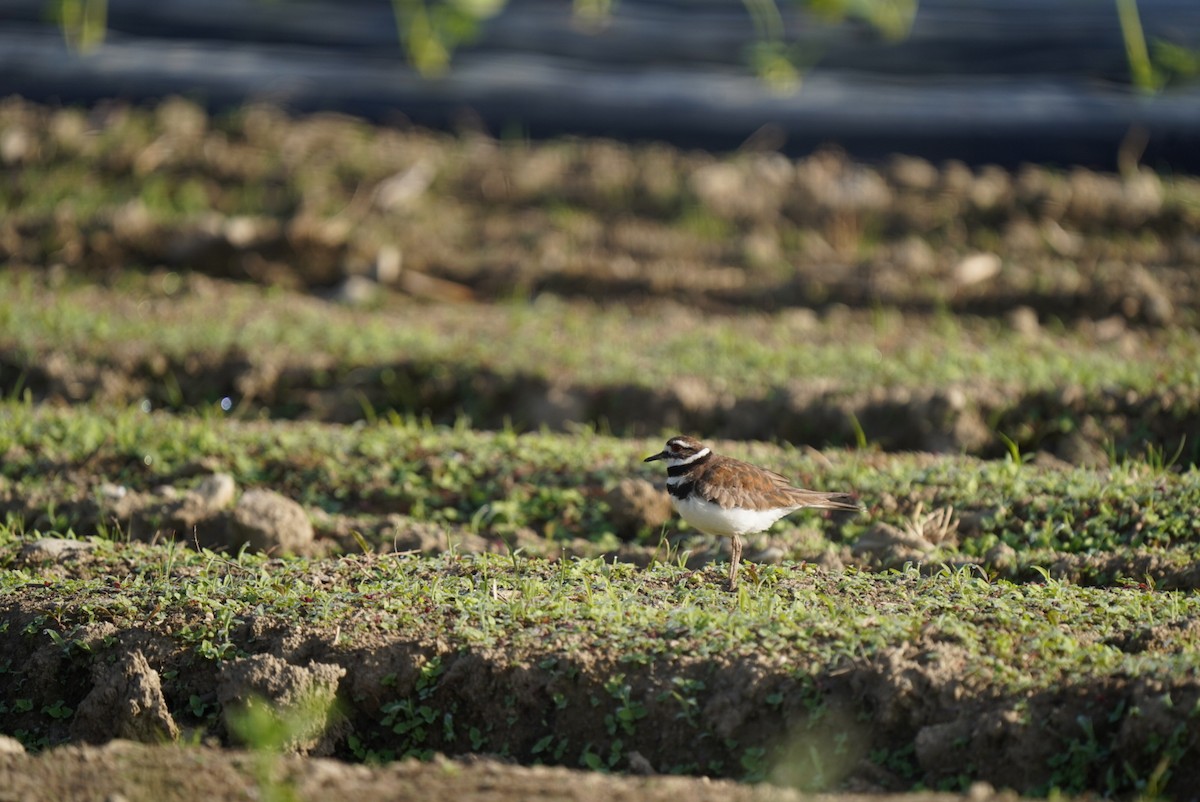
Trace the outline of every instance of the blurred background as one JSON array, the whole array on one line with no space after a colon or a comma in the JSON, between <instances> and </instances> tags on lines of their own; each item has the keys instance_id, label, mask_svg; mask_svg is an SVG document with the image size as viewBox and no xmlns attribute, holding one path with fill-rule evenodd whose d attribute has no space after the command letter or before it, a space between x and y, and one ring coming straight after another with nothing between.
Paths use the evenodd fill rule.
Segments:
<instances>
[{"instance_id":1,"label":"blurred background","mask_svg":"<svg viewBox=\"0 0 1200 802\"><path fill-rule=\"evenodd\" d=\"M475 1L0 0L1 261L22 289L9 295L2 391L11 395L345 422L394 413L489 428L592 427L644 437L668 431L808 444L961 452L990 458L1037 453L1088 466L1154 447L1191 465L1198 457L1197 324L1200 184L1192 174L1200 148L1200 6L1190 0L821 0L777 5L763 0Z\"/></svg>"},{"instance_id":2,"label":"blurred background","mask_svg":"<svg viewBox=\"0 0 1200 802\"><path fill-rule=\"evenodd\" d=\"M217 0L202 3L183 0L2 0L0 7L0 92L45 102L89 103L112 98L141 102L179 93L213 110L260 99L297 111L337 110L382 122L406 121L439 127L476 126L496 136L547 136L566 133L663 140L687 147L730 149L746 144L798 154L834 142L856 157L876 158L895 153L1009 166L1032 161L1114 168L1123 141L1152 164L1195 169L1199 91L1186 83L1200 72L1200 7L1188 0L915 0L596 0Z\"/></svg>"},{"instance_id":3,"label":"blurred background","mask_svg":"<svg viewBox=\"0 0 1200 802\"><path fill-rule=\"evenodd\" d=\"M990 799L989 782L1030 794L1195 799L1197 627L1189 606L1200 578L1200 4L1197 0L509 0L0 0L0 570L10 656L3 722L32 749L129 726L126 688L160 687L191 744L223 732L225 658L274 649L280 670L342 669L355 728L335 753L354 760L473 752L640 772L643 768L763 779L777 733L811 733L783 750L784 783L865 790L946 789ZM681 431L819 490L854 492L862 514L799 512L747 544L749 581L730 606L708 594L724 544L681 525L664 490L662 467L641 461ZM302 555L445 555L436 561L265 564L124 547L130 539ZM615 620L645 631L631 641L605 634ZM529 607L552 582L554 607Z\"/></svg>"}]
</instances>

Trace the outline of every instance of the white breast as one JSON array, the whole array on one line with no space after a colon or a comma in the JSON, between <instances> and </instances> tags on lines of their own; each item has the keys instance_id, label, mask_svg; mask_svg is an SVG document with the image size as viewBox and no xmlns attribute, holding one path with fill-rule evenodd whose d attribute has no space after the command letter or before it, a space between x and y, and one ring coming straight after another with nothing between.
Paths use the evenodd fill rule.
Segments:
<instances>
[{"instance_id":1,"label":"white breast","mask_svg":"<svg viewBox=\"0 0 1200 802\"><path fill-rule=\"evenodd\" d=\"M787 507L767 510L725 509L692 493L686 498L682 500L672 497L672 501L679 514L692 526L709 535L726 537L749 534L764 531L782 517L799 508Z\"/></svg>"}]
</instances>

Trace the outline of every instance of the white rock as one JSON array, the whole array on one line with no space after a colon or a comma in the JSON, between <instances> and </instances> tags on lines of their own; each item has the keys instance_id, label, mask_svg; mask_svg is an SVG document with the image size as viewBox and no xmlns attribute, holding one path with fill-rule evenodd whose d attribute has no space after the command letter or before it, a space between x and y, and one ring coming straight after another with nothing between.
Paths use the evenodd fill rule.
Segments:
<instances>
[{"instance_id":1,"label":"white rock","mask_svg":"<svg viewBox=\"0 0 1200 802\"><path fill-rule=\"evenodd\" d=\"M97 543L90 541L83 541L51 537L42 538L27 544L22 548L21 555L25 561L56 561L74 558L97 549Z\"/></svg>"},{"instance_id":2,"label":"white rock","mask_svg":"<svg viewBox=\"0 0 1200 802\"><path fill-rule=\"evenodd\" d=\"M236 492L236 484L231 475L223 473L215 473L204 478L191 493L207 508L215 510L227 507L233 502Z\"/></svg>"},{"instance_id":3,"label":"white rock","mask_svg":"<svg viewBox=\"0 0 1200 802\"><path fill-rule=\"evenodd\" d=\"M960 287L965 287L987 281L999 274L1002 264L1001 258L997 255L992 253L976 253L968 256L959 261L953 269L952 276L953 282Z\"/></svg>"}]
</instances>

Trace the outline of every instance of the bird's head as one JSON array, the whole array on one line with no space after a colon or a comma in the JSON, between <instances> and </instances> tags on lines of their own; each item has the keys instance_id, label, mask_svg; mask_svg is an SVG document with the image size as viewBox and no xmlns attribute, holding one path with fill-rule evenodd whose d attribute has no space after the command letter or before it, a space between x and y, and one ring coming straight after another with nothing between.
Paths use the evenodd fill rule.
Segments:
<instances>
[{"instance_id":1,"label":"bird's head","mask_svg":"<svg viewBox=\"0 0 1200 802\"><path fill-rule=\"evenodd\" d=\"M667 461L669 467L693 462L706 456L711 452L709 448L693 438L686 436L676 436L668 440L663 450L646 458L644 462L663 460Z\"/></svg>"}]
</instances>

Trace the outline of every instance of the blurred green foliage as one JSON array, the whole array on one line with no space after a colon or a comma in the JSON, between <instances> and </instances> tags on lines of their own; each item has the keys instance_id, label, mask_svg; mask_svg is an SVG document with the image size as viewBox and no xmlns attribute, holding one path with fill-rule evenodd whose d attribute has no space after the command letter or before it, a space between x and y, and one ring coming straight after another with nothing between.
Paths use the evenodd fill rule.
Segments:
<instances>
[{"instance_id":1,"label":"blurred green foliage","mask_svg":"<svg viewBox=\"0 0 1200 802\"><path fill-rule=\"evenodd\" d=\"M501 12L507 0L391 0L399 39L413 68L430 78L447 72L455 49L475 39L483 23ZM1132 84L1141 91L1154 92L1173 82L1193 80L1200 74L1200 51L1157 38L1148 46L1135 0L1114 0L1125 44ZM742 0L755 25L757 40L747 53L748 66L770 86L787 92L798 88L803 72L817 57L787 39L779 0ZM919 0L790 0L831 25L854 19L866 21L888 41L900 40L909 34L918 10ZM88 52L104 42L107 20L107 0L52 0L51 9L71 49ZM573 11L584 29L600 29L616 9L616 0L573 0Z\"/></svg>"},{"instance_id":2,"label":"blurred green foliage","mask_svg":"<svg viewBox=\"0 0 1200 802\"><path fill-rule=\"evenodd\" d=\"M67 43L71 49L81 52L88 52L101 44L105 36L107 24L107 0L55 0L51 11L59 23Z\"/></svg>"}]
</instances>

